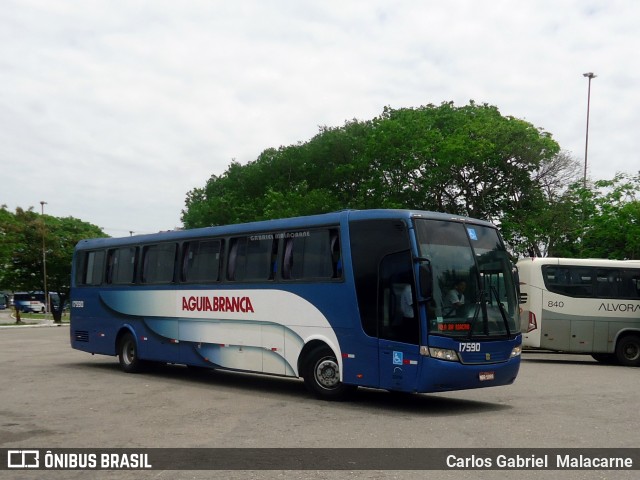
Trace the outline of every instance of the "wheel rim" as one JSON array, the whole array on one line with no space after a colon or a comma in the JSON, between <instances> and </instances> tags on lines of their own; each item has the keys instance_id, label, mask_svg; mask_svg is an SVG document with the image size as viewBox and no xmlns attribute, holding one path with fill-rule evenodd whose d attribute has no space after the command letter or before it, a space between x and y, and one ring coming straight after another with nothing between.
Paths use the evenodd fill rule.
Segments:
<instances>
[{"instance_id":1,"label":"wheel rim","mask_svg":"<svg viewBox=\"0 0 640 480\"><path fill-rule=\"evenodd\" d=\"M126 341L123 346L122 355L124 363L128 365L132 364L135 360L135 344L131 341Z\"/></svg>"},{"instance_id":2,"label":"wheel rim","mask_svg":"<svg viewBox=\"0 0 640 480\"><path fill-rule=\"evenodd\" d=\"M333 389L337 387L339 383L339 368L337 362L332 358L323 358L316 364L315 373L315 379L320 386L326 389Z\"/></svg>"},{"instance_id":3,"label":"wheel rim","mask_svg":"<svg viewBox=\"0 0 640 480\"><path fill-rule=\"evenodd\" d=\"M623 349L623 353L626 359L630 361L637 361L640 356L640 348L638 344L633 342L625 344Z\"/></svg>"}]
</instances>

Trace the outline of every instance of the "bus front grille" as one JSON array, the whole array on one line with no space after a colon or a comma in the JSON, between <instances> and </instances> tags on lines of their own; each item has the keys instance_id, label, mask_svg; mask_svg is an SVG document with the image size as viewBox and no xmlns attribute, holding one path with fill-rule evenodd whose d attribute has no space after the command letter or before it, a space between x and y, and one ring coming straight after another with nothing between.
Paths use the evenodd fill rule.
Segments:
<instances>
[{"instance_id":1,"label":"bus front grille","mask_svg":"<svg viewBox=\"0 0 640 480\"><path fill-rule=\"evenodd\" d=\"M89 331L77 330L75 332L75 340L79 342L89 342Z\"/></svg>"}]
</instances>

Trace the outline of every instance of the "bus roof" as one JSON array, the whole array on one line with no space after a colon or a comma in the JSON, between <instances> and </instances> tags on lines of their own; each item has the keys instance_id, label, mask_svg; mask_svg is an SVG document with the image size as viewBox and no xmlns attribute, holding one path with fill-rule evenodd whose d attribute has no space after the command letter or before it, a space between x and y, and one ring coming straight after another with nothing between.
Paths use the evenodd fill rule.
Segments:
<instances>
[{"instance_id":1,"label":"bus roof","mask_svg":"<svg viewBox=\"0 0 640 480\"><path fill-rule=\"evenodd\" d=\"M133 243L141 243L173 240L178 241L186 239L215 236L236 235L247 234L253 232L274 231L331 225L337 225L342 221L393 218L421 218L452 221L494 227L490 222L457 215L435 212L416 210L370 209L372 210L347 210L317 215L268 220L246 223L207 227L184 230L175 230L150 234L116 238L99 238L82 240L76 245L76 249L84 249L99 248L107 246L126 245Z\"/></svg>"}]
</instances>

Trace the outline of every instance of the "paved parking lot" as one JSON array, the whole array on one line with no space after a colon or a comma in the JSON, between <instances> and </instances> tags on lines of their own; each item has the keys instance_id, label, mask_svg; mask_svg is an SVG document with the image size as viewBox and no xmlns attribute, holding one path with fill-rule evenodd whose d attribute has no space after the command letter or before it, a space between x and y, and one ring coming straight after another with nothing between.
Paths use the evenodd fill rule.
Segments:
<instances>
[{"instance_id":1,"label":"paved parking lot","mask_svg":"<svg viewBox=\"0 0 640 480\"><path fill-rule=\"evenodd\" d=\"M220 372L194 373L182 366L159 366L144 374L128 375L120 371L115 357L95 356L69 348L69 327L0 328L0 363L2 367L2 387L0 391L0 448L235 447L309 447L444 448L640 447L638 384L640 369L600 365L587 356L525 353L520 376L513 386L427 395L395 395L371 389L360 389L350 401L334 403L313 399L299 380ZM157 471L141 472L93 472L100 478L342 478L349 472L187 472ZM353 478L507 478L517 473L495 471L415 472L355 471ZM635 472L552 472L518 471L518 479L541 478L638 478ZM86 478L87 472L46 472L46 478ZM6 477L0 471L0 478L44 478L35 472Z\"/></svg>"}]
</instances>

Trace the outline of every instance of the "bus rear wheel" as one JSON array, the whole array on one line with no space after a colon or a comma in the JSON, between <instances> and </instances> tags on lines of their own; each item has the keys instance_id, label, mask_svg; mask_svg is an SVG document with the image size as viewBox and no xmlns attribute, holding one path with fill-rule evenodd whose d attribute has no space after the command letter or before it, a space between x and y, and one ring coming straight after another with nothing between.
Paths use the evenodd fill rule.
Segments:
<instances>
[{"instance_id":1,"label":"bus rear wheel","mask_svg":"<svg viewBox=\"0 0 640 480\"><path fill-rule=\"evenodd\" d=\"M626 366L640 366L640 336L636 335L626 335L618 340L615 353L619 363Z\"/></svg>"},{"instance_id":2,"label":"bus rear wheel","mask_svg":"<svg viewBox=\"0 0 640 480\"><path fill-rule=\"evenodd\" d=\"M307 388L319 398L327 400L336 400L344 398L348 392L352 391L353 387L343 384L340 380L340 373L338 361L332 351L327 347L319 347L311 352L306 362L306 366L304 370L304 381Z\"/></svg>"},{"instance_id":3,"label":"bus rear wheel","mask_svg":"<svg viewBox=\"0 0 640 480\"><path fill-rule=\"evenodd\" d=\"M123 334L118 343L118 356L120 365L123 371L127 373L136 373L142 370L143 365L143 361L139 359L137 344L132 334L127 332L128 333Z\"/></svg>"}]
</instances>

